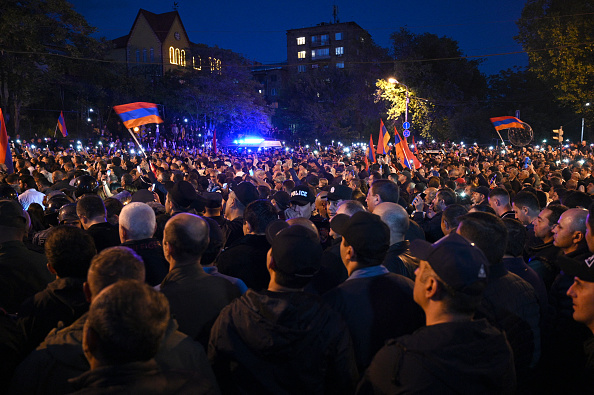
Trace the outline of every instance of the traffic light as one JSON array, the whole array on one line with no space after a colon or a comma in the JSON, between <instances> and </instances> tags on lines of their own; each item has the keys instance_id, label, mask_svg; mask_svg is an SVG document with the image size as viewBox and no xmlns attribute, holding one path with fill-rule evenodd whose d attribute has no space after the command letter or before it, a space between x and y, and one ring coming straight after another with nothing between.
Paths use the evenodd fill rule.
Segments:
<instances>
[{"instance_id":1,"label":"traffic light","mask_svg":"<svg viewBox=\"0 0 594 395\"><path fill-rule=\"evenodd\" d=\"M553 139L559 141L561 144L563 141L563 131L561 126L559 129L553 130L553 133L558 135L554 136L553 135Z\"/></svg>"}]
</instances>

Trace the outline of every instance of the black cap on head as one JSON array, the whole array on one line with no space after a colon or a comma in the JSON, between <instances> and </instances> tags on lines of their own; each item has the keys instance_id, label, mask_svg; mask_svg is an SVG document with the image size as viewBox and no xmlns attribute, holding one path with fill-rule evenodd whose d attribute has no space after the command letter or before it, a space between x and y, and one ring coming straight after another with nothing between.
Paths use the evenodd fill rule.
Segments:
<instances>
[{"instance_id":1,"label":"black cap on head","mask_svg":"<svg viewBox=\"0 0 594 395\"><path fill-rule=\"evenodd\" d=\"M327 196L327 200L331 201L346 200L351 200L353 190L349 187L345 185L335 185L331 187Z\"/></svg>"},{"instance_id":2,"label":"black cap on head","mask_svg":"<svg viewBox=\"0 0 594 395\"><path fill-rule=\"evenodd\" d=\"M444 237L432 244L424 240L415 240L411 242L410 249L412 255L422 260L427 261L436 274L450 287L456 291L471 295L477 295L481 293L487 281L488 269L488 261L483 252L477 247L459 234L452 232L448 236Z\"/></svg>"},{"instance_id":3,"label":"black cap on head","mask_svg":"<svg viewBox=\"0 0 594 395\"><path fill-rule=\"evenodd\" d=\"M588 282L594 282L594 256L581 260L572 259L563 255L558 258L557 263L561 268L565 275L572 277L570 278L578 277L580 280Z\"/></svg>"},{"instance_id":4,"label":"black cap on head","mask_svg":"<svg viewBox=\"0 0 594 395\"><path fill-rule=\"evenodd\" d=\"M259 194L256 187L252 183L244 181L233 187L232 186L232 190L239 201L245 206L254 201L259 199Z\"/></svg>"},{"instance_id":5,"label":"black cap on head","mask_svg":"<svg viewBox=\"0 0 594 395\"><path fill-rule=\"evenodd\" d=\"M168 196L171 201L178 206L183 208L187 208L191 206L197 198L197 194L195 189L189 182L185 181L178 181L168 192Z\"/></svg>"},{"instance_id":6,"label":"black cap on head","mask_svg":"<svg viewBox=\"0 0 594 395\"><path fill-rule=\"evenodd\" d=\"M222 194L217 192L204 192L202 195L205 200L205 207L208 208L221 208L222 206Z\"/></svg>"},{"instance_id":7,"label":"black cap on head","mask_svg":"<svg viewBox=\"0 0 594 395\"><path fill-rule=\"evenodd\" d=\"M305 205L306 204L315 202L315 196L313 191L310 187L303 185L298 185L291 191L290 196L290 202L292 202Z\"/></svg>"},{"instance_id":8,"label":"black cap on head","mask_svg":"<svg viewBox=\"0 0 594 395\"><path fill-rule=\"evenodd\" d=\"M287 209L289 207L290 197L288 193L284 191L277 191L272 197L272 198L277 204L280 209L283 210Z\"/></svg>"},{"instance_id":9,"label":"black cap on head","mask_svg":"<svg viewBox=\"0 0 594 395\"><path fill-rule=\"evenodd\" d=\"M312 231L301 225L286 226L289 224L282 225L279 223L285 221L273 221L267 228L267 237L271 243L272 253L275 264L274 270L290 276L311 278L318 272L320 265L320 260L323 252L319 240L319 236Z\"/></svg>"},{"instance_id":10,"label":"black cap on head","mask_svg":"<svg viewBox=\"0 0 594 395\"><path fill-rule=\"evenodd\" d=\"M26 227L27 220L25 217L22 206L15 200L0 200L0 226L12 228L16 228L24 230Z\"/></svg>"},{"instance_id":11,"label":"black cap on head","mask_svg":"<svg viewBox=\"0 0 594 395\"><path fill-rule=\"evenodd\" d=\"M330 226L333 230L344 238L348 244L353 247L356 253L371 259L383 260L390 244L390 231L387 225L383 222L379 216L365 211L361 211L356 213L351 217L345 214L337 214L330 222Z\"/></svg>"},{"instance_id":12,"label":"black cap on head","mask_svg":"<svg viewBox=\"0 0 594 395\"><path fill-rule=\"evenodd\" d=\"M476 188L475 187L474 192L484 195L486 199L487 198L489 197L489 188L488 188L484 186L480 186Z\"/></svg>"},{"instance_id":13,"label":"black cap on head","mask_svg":"<svg viewBox=\"0 0 594 395\"><path fill-rule=\"evenodd\" d=\"M140 189L132 195L131 200L131 202L139 202L146 203L155 201L154 195L152 191L150 191L147 189Z\"/></svg>"}]
</instances>

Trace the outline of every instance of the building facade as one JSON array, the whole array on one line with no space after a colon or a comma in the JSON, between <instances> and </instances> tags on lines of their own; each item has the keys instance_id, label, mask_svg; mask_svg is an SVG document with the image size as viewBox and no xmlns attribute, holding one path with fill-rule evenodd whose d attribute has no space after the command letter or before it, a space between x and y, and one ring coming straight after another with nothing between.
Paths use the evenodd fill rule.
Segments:
<instances>
[{"instance_id":1,"label":"building facade","mask_svg":"<svg viewBox=\"0 0 594 395\"><path fill-rule=\"evenodd\" d=\"M316 26L289 30L287 32L287 60L289 73L304 73L313 69L334 67L340 69L357 67L365 48L372 43L370 34L354 22L346 22L342 23L321 23Z\"/></svg>"},{"instance_id":2,"label":"building facade","mask_svg":"<svg viewBox=\"0 0 594 395\"><path fill-rule=\"evenodd\" d=\"M110 54L110 58L126 64L129 70L142 74L161 76L168 71L180 69L191 69L214 73L220 73L222 68L222 62L220 58L211 54L211 50L205 45L195 44L190 41L178 12L174 11L160 14L155 14L144 9L140 9L128 35L112 40L113 48Z\"/></svg>"}]
</instances>

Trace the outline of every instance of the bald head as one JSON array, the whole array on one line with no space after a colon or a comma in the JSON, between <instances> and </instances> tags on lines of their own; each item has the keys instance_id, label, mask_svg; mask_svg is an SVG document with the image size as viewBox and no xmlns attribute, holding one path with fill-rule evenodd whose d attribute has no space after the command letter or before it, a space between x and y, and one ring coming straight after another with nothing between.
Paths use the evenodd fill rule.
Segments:
<instances>
[{"instance_id":1,"label":"bald head","mask_svg":"<svg viewBox=\"0 0 594 395\"><path fill-rule=\"evenodd\" d=\"M185 213L180 213L171 218L166 224L164 231L163 243L165 255L168 261L174 260L178 262L199 261L209 242L209 225L205 220L196 215Z\"/></svg>"},{"instance_id":2,"label":"bald head","mask_svg":"<svg viewBox=\"0 0 594 395\"><path fill-rule=\"evenodd\" d=\"M581 208L573 208L565 211L560 217L559 222L563 221L569 228L570 232L581 232L585 234L586 230L586 225L588 210Z\"/></svg>"},{"instance_id":3,"label":"bald head","mask_svg":"<svg viewBox=\"0 0 594 395\"><path fill-rule=\"evenodd\" d=\"M390 228L390 245L391 245L404 240L405 236L410 224L410 220L406 211L403 207L396 203L388 202L383 202L376 206L374 210L374 214L379 215L381 219Z\"/></svg>"}]
</instances>

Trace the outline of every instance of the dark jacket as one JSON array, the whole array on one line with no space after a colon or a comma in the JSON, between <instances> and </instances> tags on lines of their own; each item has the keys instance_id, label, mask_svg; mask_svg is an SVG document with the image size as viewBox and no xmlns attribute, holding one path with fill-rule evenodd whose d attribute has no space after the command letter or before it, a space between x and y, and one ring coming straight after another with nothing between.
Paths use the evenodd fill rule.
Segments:
<instances>
[{"instance_id":1,"label":"dark jacket","mask_svg":"<svg viewBox=\"0 0 594 395\"><path fill-rule=\"evenodd\" d=\"M160 241L153 238L149 238L147 239L126 241L120 245L133 249L143 260L145 268L146 276L145 282L151 286L155 286L161 283L164 278L168 273L169 269L169 265L164 256L163 249Z\"/></svg>"},{"instance_id":2,"label":"dark jacket","mask_svg":"<svg viewBox=\"0 0 594 395\"><path fill-rule=\"evenodd\" d=\"M258 291L268 288L270 277L266 264L267 255L270 245L265 235L255 235L249 234L240 238L233 243L219 255L216 265L220 273L241 279L248 287Z\"/></svg>"},{"instance_id":3,"label":"dark jacket","mask_svg":"<svg viewBox=\"0 0 594 395\"><path fill-rule=\"evenodd\" d=\"M240 295L239 289L224 278L209 275L197 264L174 267L161 283L160 290L168 297L171 313L179 325L179 330L199 342L206 347L212 325L223 308Z\"/></svg>"},{"instance_id":4,"label":"dark jacket","mask_svg":"<svg viewBox=\"0 0 594 395\"><path fill-rule=\"evenodd\" d=\"M182 371L160 371L157 364L153 359L145 362L136 362L119 365L101 367L84 373L80 376L70 380L73 387L80 390L73 393L83 395L100 394L153 394L157 395L178 394L219 394L217 383L205 379L202 375L196 372Z\"/></svg>"},{"instance_id":5,"label":"dark jacket","mask_svg":"<svg viewBox=\"0 0 594 395\"><path fill-rule=\"evenodd\" d=\"M213 327L208 350L208 355L223 393L291 394L347 394L352 392L357 379L356 367L349 332L343 320L316 296L301 292L289 292L285 293L265 291L261 294L249 289L242 297L236 300L223 310Z\"/></svg>"},{"instance_id":6,"label":"dark jacket","mask_svg":"<svg viewBox=\"0 0 594 395\"><path fill-rule=\"evenodd\" d=\"M85 314L71 325L67 327L52 330L41 345L26 358L19 366L13 378L9 394L61 394L73 392L74 388L67 380L82 374L90 368L83 352L82 344L83 328L88 314ZM170 320L169 324L155 359L160 368L166 370L187 370L199 372L211 381L215 381L214 374L207 359L204 349L200 344L177 330L178 326L174 320Z\"/></svg>"},{"instance_id":7,"label":"dark jacket","mask_svg":"<svg viewBox=\"0 0 594 395\"><path fill-rule=\"evenodd\" d=\"M553 242L545 243L534 246L525 250L525 257L528 256L527 264L542 278L548 292L555 278L559 273L559 268L555 263L558 257L561 253L559 247L554 246Z\"/></svg>"},{"instance_id":8,"label":"dark jacket","mask_svg":"<svg viewBox=\"0 0 594 395\"><path fill-rule=\"evenodd\" d=\"M488 284L485 290L482 302L475 315L476 318L487 318L491 324L500 330L505 332L513 352L518 381L522 381L536 364L539 360L541 352L540 307L536 293L530 284L518 276L508 271L501 261L496 265L491 265L489 273Z\"/></svg>"},{"instance_id":9,"label":"dark jacket","mask_svg":"<svg viewBox=\"0 0 594 395\"><path fill-rule=\"evenodd\" d=\"M414 213L413 219L422 229L425 233L425 237L427 241L432 243L435 242L445 235L443 234L441 228L441 218L443 214L441 211L432 218L423 217L423 213Z\"/></svg>"},{"instance_id":10,"label":"dark jacket","mask_svg":"<svg viewBox=\"0 0 594 395\"><path fill-rule=\"evenodd\" d=\"M324 250L321 259L320 269L314 276L305 289L308 292L321 295L332 289L345 281L348 277L348 273L342 261L340 254L340 246L342 238L333 240L333 245Z\"/></svg>"},{"instance_id":11,"label":"dark jacket","mask_svg":"<svg viewBox=\"0 0 594 395\"><path fill-rule=\"evenodd\" d=\"M490 394L497 395L514 393L515 385L514 363L512 353L504 334L490 325L485 319L473 321L444 323L423 327L411 335L401 337L390 341L378 352L358 387L357 394Z\"/></svg>"},{"instance_id":12,"label":"dark jacket","mask_svg":"<svg viewBox=\"0 0 594 395\"><path fill-rule=\"evenodd\" d=\"M92 237L95 243L96 249L98 253L106 248L115 246L119 246L121 242L120 239L118 226L113 225L107 222L102 223L94 224L87 229L87 233Z\"/></svg>"},{"instance_id":13,"label":"dark jacket","mask_svg":"<svg viewBox=\"0 0 594 395\"><path fill-rule=\"evenodd\" d=\"M55 276L50 273L47 268L45 255L28 250L23 242L19 241L9 241L4 243L0 244L0 306L10 313L16 313L23 302L28 298L45 289L47 285L55 279Z\"/></svg>"},{"instance_id":14,"label":"dark jacket","mask_svg":"<svg viewBox=\"0 0 594 395\"><path fill-rule=\"evenodd\" d=\"M83 291L83 287L84 279L66 277L57 279L48 285L46 289L38 293L24 302L19 311L19 323L27 339L28 351L33 350L43 341L47 334L61 322L67 326L71 324L88 310L89 304Z\"/></svg>"},{"instance_id":15,"label":"dark jacket","mask_svg":"<svg viewBox=\"0 0 594 395\"><path fill-rule=\"evenodd\" d=\"M424 324L425 316L422 310L413 300L413 289L414 283L409 279L403 276L391 273L387 273L376 276L359 278L350 278L334 289L325 294L323 298L335 311L339 312L348 325L352 338L359 372L363 373L371 361L376 352L383 346L386 340L414 332Z\"/></svg>"},{"instance_id":16,"label":"dark jacket","mask_svg":"<svg viewBox=\"0 0 594 395\"><path fill-rule=\"evenodd\" d=\"M383 261L383 266L387 268L392 273L399 274L414 280L415 276L414 272L419 267L419 260L411 255L409 249L410 243L407 239L390 246Z\"/></svg>"},{"instance_id":17,"label":"dark jacket","mask_svg":"<svg viewBox=\"0 0 594 395\"><path fill-rule=\"evenodd\" d=\"M223 248L227 248L229 246L238 239L244 236L243 229L243 218L239 217L231 221L224 219L224 222L220 225L224 235L224 243Z\"/></svg>"}]
</instances>

